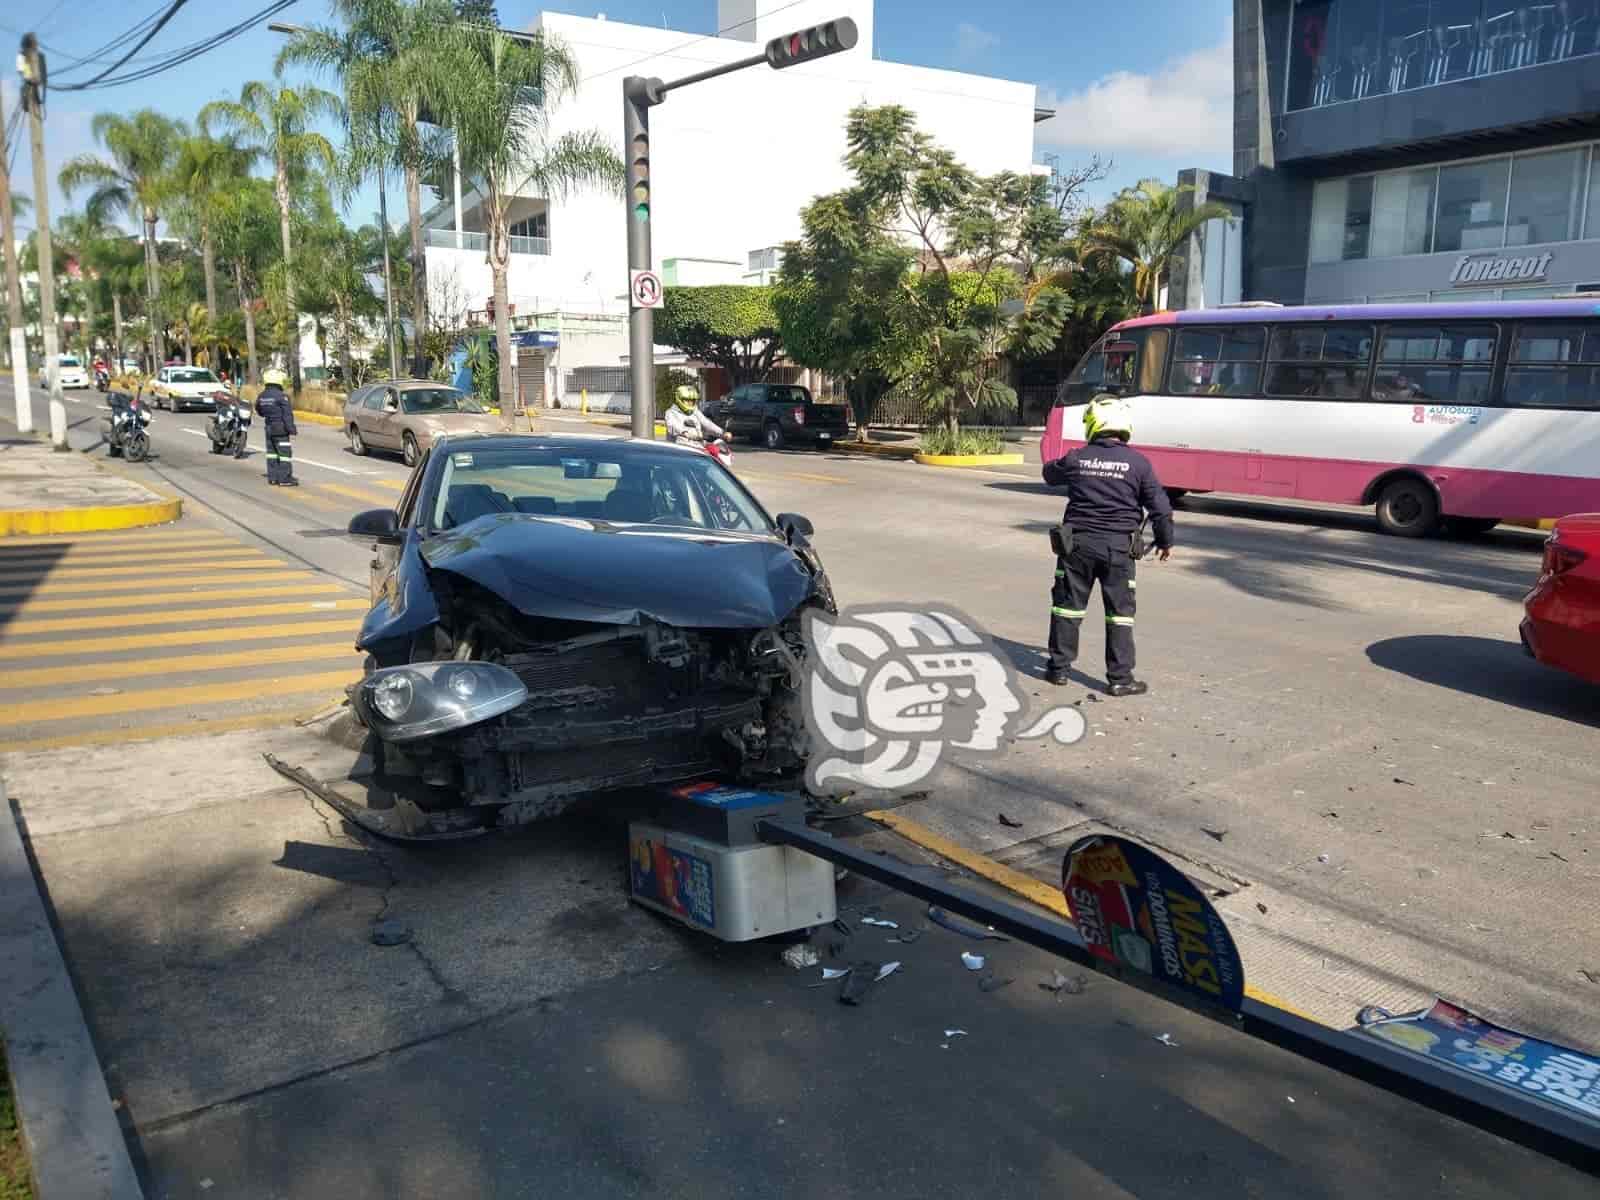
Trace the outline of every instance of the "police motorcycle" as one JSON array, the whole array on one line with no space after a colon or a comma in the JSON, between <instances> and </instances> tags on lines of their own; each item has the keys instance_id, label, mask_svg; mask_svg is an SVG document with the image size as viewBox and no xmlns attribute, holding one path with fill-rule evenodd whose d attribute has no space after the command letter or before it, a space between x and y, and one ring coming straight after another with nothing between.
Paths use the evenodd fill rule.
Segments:
<instances>
[{"instance_id":1,"label":"police motorcycle","mask_svg":"<svg viewBox=\"0 0 1600 1200\"><path fill-rule=\"evenodd\" d=\"M250 405L241 396L220 390L214 395L215 409L207 419L206 432L211 444L211 452L215 454L231 454L236 458L245 458L252 415Z\"/></svg>"},{"instance_id":2,"label":"police motorcycle","mask_svg":"<svg viewBox=\"0 0 1600 1200\"><path fill-rule=\"evenodd\" d=\"M147 430L153 418L149 407L137 398L119 392L108 395L109 414L102 422L102 433L112 457L124 457L131 462L141 462L148 458L150 451L150 438Z\"/></svg>"}]
</instances>

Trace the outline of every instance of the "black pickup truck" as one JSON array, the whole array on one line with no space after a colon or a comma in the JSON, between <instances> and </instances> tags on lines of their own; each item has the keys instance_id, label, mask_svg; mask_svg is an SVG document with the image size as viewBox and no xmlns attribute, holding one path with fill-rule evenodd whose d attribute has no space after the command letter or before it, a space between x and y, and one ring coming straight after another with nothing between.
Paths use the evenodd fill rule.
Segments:
<instances>
[{"instance_id":1,"label":"black pickup truck","mask_svg":"<svg viewBox=\"0 0 1600 1200\"><path fill-rule=\"evenodd\" d=\"M850 409L847 405L817 404L805 387L787 384L748 384L735 389L731 394L706 406L709 416L734 436L761 443L770 449L778 449L793 443L808 443L824 448L849 434Z\"/></svg>"}]
</instances>

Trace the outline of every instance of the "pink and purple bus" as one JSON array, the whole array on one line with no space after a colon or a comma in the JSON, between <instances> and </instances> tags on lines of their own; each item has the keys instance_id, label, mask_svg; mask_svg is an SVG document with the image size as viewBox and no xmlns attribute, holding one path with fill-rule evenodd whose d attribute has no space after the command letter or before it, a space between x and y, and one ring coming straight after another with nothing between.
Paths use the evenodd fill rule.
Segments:
<instances>
[{"instance_id":1,"label":"pink and purple bus","mask_svg":"<svg viewBox=\"0 0 1600 1200\"><path fill-rule=\"evenodd\" d=\"M1081 444L1082 407L1113 378L1135 400L1135 443L1151 460L1171 493L1214 491L1374 506L1384 532L1422 537L1446 519L1458 530L1487 530L1502 518L1544 518L1600 509L1600 297L1502 302L1287 307L1255 305L1161 313L1116 324L1082 359L1059 391L1040 450L1046 462Z\"/></svg>"}]
</instances>

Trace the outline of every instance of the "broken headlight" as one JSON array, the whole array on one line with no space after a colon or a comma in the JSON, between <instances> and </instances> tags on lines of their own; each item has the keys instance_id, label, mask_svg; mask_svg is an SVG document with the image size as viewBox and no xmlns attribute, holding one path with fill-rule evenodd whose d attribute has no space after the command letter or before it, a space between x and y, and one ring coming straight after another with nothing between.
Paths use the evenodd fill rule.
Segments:
<instances>
[{"instance_id":1,"label":"broken headlight","mask_svg":"<svg viewBox=\"0 0 1600 1200\"><path fill-rule=\"evenodd\" d=\"M462 728L510 711L527 700L527 688L514 672L500 665L471 661L449 661L414 664L378 670L365 679L358 690L361 714L370 728L387 741L407 741Z\"/></svg>"}]
</instances>

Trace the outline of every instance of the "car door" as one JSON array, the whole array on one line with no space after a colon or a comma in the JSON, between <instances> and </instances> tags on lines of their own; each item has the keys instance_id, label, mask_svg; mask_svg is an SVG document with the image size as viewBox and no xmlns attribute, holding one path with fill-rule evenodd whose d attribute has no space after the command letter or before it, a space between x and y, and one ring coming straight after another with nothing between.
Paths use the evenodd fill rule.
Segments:
<instances>
[{"instance_id":1,"label":"car door","mask_svg":"<svg viewBox=\"0 0 1600 1200\"><path fill-rule=\"evenodd\" d=\"M711 414L713 419L730 433L737 433L737 406L743 394L744 388L737 388L716 402L715 407Z\"/></svg>"},{"instance_id":2,"label":"car door","mask_svg":"<svg viewBox=\"0 0 1600 1200\"><path fill-rule=\"evenodd\" d=\"M370 562L370 590L373 604L387 597L393 604L398 598L396 591L396 574L406 541L411 535L413 526L418 524L418 509L423 480L428 467L429 454L424 452L406 483L395 508L399 536L392 541L379 541L374 548L374 554ZM384 389L380 387L373 390L380 395Z\"/></svg>"},{"instance_id":3,"label":"car door","mask_svg":"<svg viewBox=\"0 0 1600 1200\"><path fill-rule=\"evenodd\" d=\"M373 429L377 416L381 414L382 388L377 385L367 385L358 391L359 403L352 406L351 420L357 427L364 442L369 445L373 444Z\"/></svg>"},{"instance_id":4,"label":"car door","mask_svg":"<svg viewBox=\"0 0 1600 1200\"><path fill-rule=\"evenodd\" d=\"M400 400L398 390L392 386L382 385L375 388L367 410L371 413L372 421L370 443L385 449L397 450L401 447Z\"/></svg>"}]
</instances>

